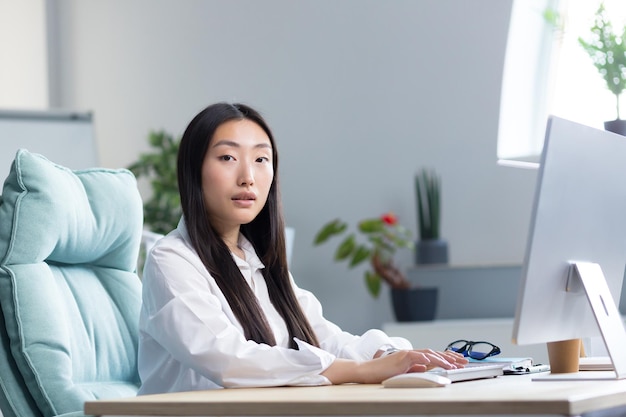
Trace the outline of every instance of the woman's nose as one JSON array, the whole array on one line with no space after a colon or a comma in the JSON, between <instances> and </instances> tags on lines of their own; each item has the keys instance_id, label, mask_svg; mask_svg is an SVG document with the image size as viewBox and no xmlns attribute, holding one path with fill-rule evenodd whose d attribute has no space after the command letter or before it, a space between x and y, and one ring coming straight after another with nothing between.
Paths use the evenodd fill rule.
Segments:
<instances>
[{"instance_id":1,"label":"woman's nose","mask_svg":"<svg viewBox=\"0 0 626 417\"><path fill-rule=\"evenodd\" d=\"M250 186L254 184L254 180L253 169L251 164L242 164L240 171L239 184L241 186Z\"/></svg>"}]
</instances>

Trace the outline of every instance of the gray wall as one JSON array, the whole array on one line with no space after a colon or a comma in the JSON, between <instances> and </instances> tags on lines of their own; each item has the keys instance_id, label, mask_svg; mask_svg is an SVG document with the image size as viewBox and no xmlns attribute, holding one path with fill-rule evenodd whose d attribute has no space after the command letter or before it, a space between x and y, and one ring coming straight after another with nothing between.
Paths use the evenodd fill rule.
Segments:
<instances>
[{"instance_id":1,"label":"gray wall","mask_svg":"<svg viewBox=\"0 0 626 417\"><path fill-rule=\"evenodd\" d=\"M416 232L413 174L422 166L434 167L443 177L443 236L449 241L451 264L464 265L522 262L536 172L496 166L496 148L500 87L511 0L341 0L230 0L55 0L51 9L52 104L65 108L93 110L102 166L125 167L147 149L146 136L149 130L164 128L179 136L191 118L206 105L219 100L244 101L264 112L277 138L281 160L280 170L287 222L297 230L291 271L300 285L313 291L323 302L327 316L349 331L358 332L393 320L386 289L379 300L370 299L363 284L362 269L352 270L331 261L333 247L312 247L313 235L322 224L337 216L352 222L393 210L404 224ZM399 253L398 264L407 269L412 263L412 253Z\"/></svg>"}]
</instances>

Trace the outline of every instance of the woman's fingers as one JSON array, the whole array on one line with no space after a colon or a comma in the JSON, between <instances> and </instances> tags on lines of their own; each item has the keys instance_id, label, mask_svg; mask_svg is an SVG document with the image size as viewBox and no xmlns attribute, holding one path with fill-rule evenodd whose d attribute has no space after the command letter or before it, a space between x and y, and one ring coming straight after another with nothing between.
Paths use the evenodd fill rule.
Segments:
<instances>
[{"instance_id":1,"label":"woman's fingers","mask_svg":"<svg viewBox=\"0 0 626 417\"><path fill-rule=\"evenodd\" d=\"M453 363L459 365L463 365L463 366L468 363L468 359L461 354L451 351L445 351L443 352L436 352L439 354L446 360L451 363Z\"/></svg>"},{"instance_id":2,"label":"woman's fingers","mask_svg":"<svg viewBox=\"0 0 626 417\"><path fill-rule=\"evenodd\" d=\"M468 361L461 355L455 352L443 351L445 352L440 352L429 349L425 349L416 351L423 354L429 360L428 367L429 369L435 367L441 367L445 369L451 369L463 367Z\"/></svg>"}]
</instances>

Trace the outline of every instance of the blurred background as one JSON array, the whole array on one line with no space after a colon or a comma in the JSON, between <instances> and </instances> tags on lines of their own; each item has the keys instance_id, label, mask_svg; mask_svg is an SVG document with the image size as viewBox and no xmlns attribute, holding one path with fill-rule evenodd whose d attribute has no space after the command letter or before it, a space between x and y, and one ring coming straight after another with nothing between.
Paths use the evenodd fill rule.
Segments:
<instances>
[{"instance_id":1,"label":"blurred background","mask_svg":"<svg viewBox=\"0 0 626 417\"><path fill-rule=\"evenodd\" d=\"M391 211L418 238L414 175L422 168L434 168L441 177L442 218L440 235L449 242L449 264L458 266L520 264L523 258L536 172L496 165L501 88L512 0L298 0L182 0L30 0L24 1L0 0L0 108L61 109L93 112L99 165L114 168L127 167L148 149L148 132L163 129L178 138L192 117L210 103L223 100L248 103L261 111L273 129L279 147L282 194L287 224L295 230L291 270L298 284L316 294L324 306L326 316L350 332L359 332L393 321L387 286L378 299L371 298L363 282L363 268L350 269L332 260L335 245L313 246L314 235L327 221L339 217L351 223ZM413 266L413 252L400 249L394 260L403 270ZM151 190L140 180L140 189L146 198Z\"/></svg>"}]
</instances>

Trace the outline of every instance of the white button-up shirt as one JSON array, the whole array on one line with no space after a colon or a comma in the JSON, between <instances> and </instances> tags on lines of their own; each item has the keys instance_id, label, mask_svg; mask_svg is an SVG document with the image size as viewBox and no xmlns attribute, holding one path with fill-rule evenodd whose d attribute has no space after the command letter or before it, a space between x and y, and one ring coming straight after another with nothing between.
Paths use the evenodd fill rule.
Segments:
<instances>
[{"instance_id":1,"label":"white button-up shirt","mask_svg":"<svg viewBox=\"0 0 626 417\"><path fill-rule=\"evenodd\" d=\"M261 272L264 267L250 243L241 235L239 242L245 253L245 260L233 255L235 261L256 296L276 339L276 347L245 339L243 330L214 279L208 272L191 245L184 221L180 221L178 228L159 241L148 254L143 273L143 302L140 318L140 332L138 366L142 384L138 394L144 394L232 387L255 387L293 385L323 385L331 383L321 374L337 357L358 360L369 360L381 346L388 345L403 349L411 349L411 344L406 339L389 337L380 330L371 330L360 336L349 334L323 317L321 305L312 293L299 288L290 276L296 296L320 343L320 349L297 339L299 350L290 349L288 332L284 321L270 301L266 284Z\"/></svg>"}]
</instances>

